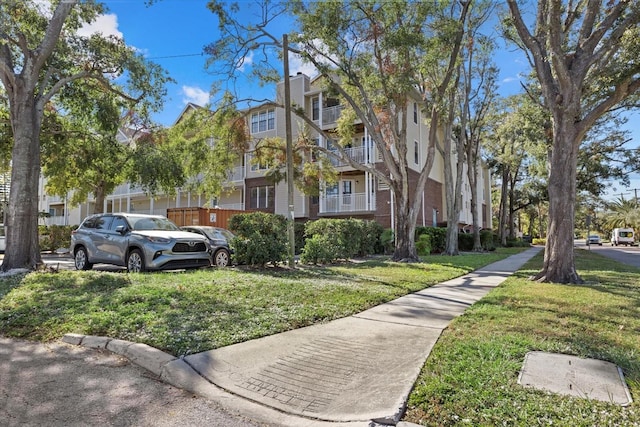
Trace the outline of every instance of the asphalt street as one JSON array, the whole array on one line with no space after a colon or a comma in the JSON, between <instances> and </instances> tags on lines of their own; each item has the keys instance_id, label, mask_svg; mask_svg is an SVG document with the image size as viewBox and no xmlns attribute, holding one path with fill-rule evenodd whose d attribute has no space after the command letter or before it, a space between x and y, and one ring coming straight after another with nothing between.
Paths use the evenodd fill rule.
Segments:
<instances>
[{"instance_id":1,"label":"asphalt street","mask_svg":"<svg viewBox=\"0 0 640 427\"><path fill-rule=\"evenodd\" d=\"M583 240L579 241L576 241L576 246L582 249L585 249L593 251L601 255L625 264L640 268L640 246L611 246L611 244L606 242L601 245L603 246L595 245L587 246Z\"/></svg>"},{"instance_id":2,"label":"asphalt street","mask_svg":"<svg viewBox=\"0 0 640 427\"><path fill-rule=\"evenodd\" d=\"M140 426L195 426L258 427L262 425L225 411L213 401L197 397L193 394L164 383L148 371L109 351L73 346L59 342L44 344L0 337L0 425L9 427L18 426Z\"/></svg>"}]
</instances>

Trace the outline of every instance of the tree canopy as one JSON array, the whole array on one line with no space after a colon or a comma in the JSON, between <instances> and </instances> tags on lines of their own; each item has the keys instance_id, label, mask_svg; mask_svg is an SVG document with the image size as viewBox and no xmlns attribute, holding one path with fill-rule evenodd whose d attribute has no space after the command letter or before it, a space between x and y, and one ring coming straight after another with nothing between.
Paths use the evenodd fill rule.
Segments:
<instances>
[{"instance_id":1,"label":"tree canopy","mask_svg":"<svg viewBox=\"0 0 640 427\"><path fill-rule=\"evenodd\" d=\"M0 72L0 80L6 93L13 141L11 157L11 188L8 213L7 251L2 264L2 270L22 267L33 268L41 262L38 239L37 221L38 217L38 181L41 164L41 131L46 111L69 108L71 103L86 92L75 90L74 82L82 81L98 93L113 93L125 101L136 105L143 113L160 108L165 90L166 73L158 66L145 60L134 48L130 47L120 38L98 34L83 36L78 31L82 26L94 20L107 9L103 4L93 1L70 0L47 2L32 0L10 0L0 3Z\"/></svg>"},{"instance_id":2,"label":"tree canopy","mask_svg":"<svg viewBox=\"0 0 640 427\"><path fill-rule=\"evenodd\" d=\"M618 108L633 105L640 87L640 64L637 60L640 49L640 3L627 0L576 2L556 0L538 1L534 21L527 22L521 12L523 6L516 0L508 0L509 13L505 23L505 34L525 51L535 73L541 95L541 103L551 117L551 139L548 188L549 200L549 220L543 270L536 276L538 280L565 283L582 283L581 279L576 271L573 252L574 224L577 184L578 153L587 133L603 115Z\"/></svg>"}]
</instances>

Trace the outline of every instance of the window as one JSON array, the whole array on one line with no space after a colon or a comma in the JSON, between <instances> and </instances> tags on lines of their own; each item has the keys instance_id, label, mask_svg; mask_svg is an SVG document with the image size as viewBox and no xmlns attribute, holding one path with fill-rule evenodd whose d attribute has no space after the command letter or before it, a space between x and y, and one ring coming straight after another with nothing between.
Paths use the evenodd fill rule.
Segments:
<instances>
[{"instance_id":1,"label":"window","mask_svg":"<svg viewBox=\"0 0 640 427\"><path fill-rule=\"evenodd\" d=\"M251 132L253 133L262 132L275 129L275 109L270 109L254 113L251 116Z\"/></svg>"},{"instance_id":2,"label":"window","mask_svg":"<svg viewBox=\"0 0 640 427\"><path fill-rule=\"evenodd\" d=\"M115 231L118 226L122 226L126 229L128 229L128 225L125 219L121 217L114 217L113 221L111 225L110 230L111 230Z\"/></svg>"},{"instance_id":3,"label":"window","mask_svg":"<svg viewBox=\"0 0 640 427\"><path fill-rule=\"evenodd\" d=\"M413 120L416 125L418 122L418 110L417 103L414 102L413 105Z\"/></svg>"},{"instance_id":4,"label":"window","mask_svg":"<svg viewBox=\"0 0 640 427\"><path fill-rule=\"evenodd\" d=\"M414 162L417 166L419 163L419 145L417 141L414 141Z\"/></svg>"},{"instance_id":5,"label":"window","mask_svg":"<svg viewBox=\"0 0 640 427\"><path fill-rule=\"evenodd\" d=\"M255 209L267 208L271 208L274 206L275 190L275 186L263 186L259 187L254 187L250 189L250 208Z\"/></svg>"},{"instance_id":6,"label":"window","mask_svg":"<svg viewBox=\"0 0 640 427\"><path fill-rule=\"evenodd\" d=\"M319 115L320 110L319 97L316 97L312 98L312 120L316 121L319 120Z\"/></svg>"}]
</instances>

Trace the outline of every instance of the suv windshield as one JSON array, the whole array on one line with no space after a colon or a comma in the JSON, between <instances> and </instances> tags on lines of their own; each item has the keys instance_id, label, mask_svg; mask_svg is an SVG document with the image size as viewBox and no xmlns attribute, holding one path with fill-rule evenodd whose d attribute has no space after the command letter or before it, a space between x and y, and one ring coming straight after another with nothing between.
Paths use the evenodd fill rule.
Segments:
<instances>
[{"instance_id":1,"label":"suv windshield","mask_svg":"<svg viewBox=\"0 0 640 427\"><path fill-rule=\"evenodd\" d=\"M130 216L127 218L133 230L169 230L171 231L180 230L176 225L166 218L160 217L142 217Z\"/></svg>"}]
</instances>

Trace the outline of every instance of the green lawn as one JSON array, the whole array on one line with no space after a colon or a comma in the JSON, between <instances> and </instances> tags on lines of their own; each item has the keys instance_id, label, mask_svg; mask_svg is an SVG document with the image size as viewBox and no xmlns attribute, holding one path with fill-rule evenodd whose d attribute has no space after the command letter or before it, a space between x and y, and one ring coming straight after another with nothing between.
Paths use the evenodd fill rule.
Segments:
<instances>
[{"instance_id":1,"label":"green lawn","mask_svg":"<svg viewBox=\"0 0 640 427\"><path fill-rule=\"evenodd\" d=\"M610 361L622 368L635 401L640 400L640 270L620 264L587 251L577 250L576 267L586 283L580 286L536 283L526 279L541 268L542 256L536 257L519 272L472 307L450 325L434 348L411 395L406 420L428 426L640 426L640 410L637 402L624 409L613 405L563 397L520 387L516 381L526 353L535 350L563 353Z\"/></svg>"},{"instance_id":2,"label":"green lawn","mask_svg":"<svg viewBox=\"0 0 640 427\"><path fill-rule=\"evenodd\" d=\"M432 256L417 264L398 264L383 260L344 264L326 268L305 267L292 271L285 269L250 270L241 268L200 270L181 273L128 274L118 273L63 271L57 273L36 273L0 280L0 335L45 341L57 339L68 333L99 335L145 343L177 356L195 353L350 315L406 294L463 274L517 252L522 249L503 249L493 253L464 255L457 257Z\"/></svg>"}]
</instances>

